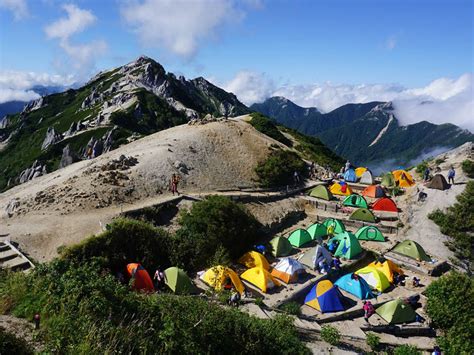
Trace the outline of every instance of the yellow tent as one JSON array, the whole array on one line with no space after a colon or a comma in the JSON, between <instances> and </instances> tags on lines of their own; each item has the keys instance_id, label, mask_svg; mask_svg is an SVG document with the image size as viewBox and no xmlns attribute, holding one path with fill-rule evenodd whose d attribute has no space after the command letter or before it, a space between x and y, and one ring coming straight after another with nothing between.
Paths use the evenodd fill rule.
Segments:
<instances>
[{"instance_id":1,"label":"yellow tent","mask_svg":"<svg viewBox=\"0 0 474 355\"><path fill-rule=\"evenodd\" d=\"M396 170L391 172L397 182L399 187L404 187L404 188L413 186L415 183L413 178L409 173L404 170Z\"/></svg>"},{"instance_id":2,"label":"yellow tent","mask_svg":"<svg viewBox=\"0 0 474 355\"><path fill-rule=\"evenodd\" d=\"M378 269L371 266L367 266L363 268L356 271L355 273L365 280L371 287L381 292L390 286L390 282L384 273Z\"/></svg>"},{"instance_id":3,"label":"yellow tent","mask_svg":"<svg viewBox=\"0 0 474 355\"><path fill-rule=\"evenodd\" d=\"M334 195L343 195L348 196L352 194L352 191L348 184L344 184L342 185L338 182L336 182L330 186L330 192Z\"/></svg>"},{"instance_id":4,"label":"yellow tent","mask_svg":"<svg viewBox=\"0 0 474 355\"><path fill-rule=\"evenodd\" d=\"M393 273L395 272L402 275L404 274L402 269L398 267L398 265L393 262L389 260L385 260L383 263L376 261L369 264L368 266L377 268L378 269L385 274L385 275L390 283L394 283L394 275Z\"/></svg>"},{"instance_id":5,"label":"yellow tent","mask_svg":"<svg viewBox=\"0 0 474 355\"><path fill-rule=\"evenodd\" d=\"M266 294L267 290L281 285L277 279L272 276L270 272L260 267L254 267L244 272L241 276L242 279L247 281L260 289Z\"/></svg>"},{"instance_id":6,"label":"yellow tent","mask_svg":"<svg viewBox=\"0 0 474 355\"><path fill-rule=\"evenodd\" d=\"M237 261L241 264L244 265L248 268L261 267L265 269L265 270L269 270L270 266L268 262L265 257L261 254L255 251L250 251L246 253Z\"/></svg>"},{"instance_id":7,"label":"yellow tent","mask_svg":"<svg viewBox=\"0 0 474 355\"><path fill-rule=\"evenodd\" d=\"M365 167L359 167L355 169L355 173L358 178L360 178L365 171L367 171L367 168Z\"/></svg>"},{"instance_id":8,"label":"yellow tent","mask_svg":"<svg viewBox=\"0 0 474 355\"><path fill-rule=\"evenodd\" d=\"M240 294L243 294L245 288L242 282L237 274L231 269L222 265L218 265L211 268L206 271L201 277L204 282L218 291L223 289L229 278L231 283Z\"/></svg>"}]
</instances>

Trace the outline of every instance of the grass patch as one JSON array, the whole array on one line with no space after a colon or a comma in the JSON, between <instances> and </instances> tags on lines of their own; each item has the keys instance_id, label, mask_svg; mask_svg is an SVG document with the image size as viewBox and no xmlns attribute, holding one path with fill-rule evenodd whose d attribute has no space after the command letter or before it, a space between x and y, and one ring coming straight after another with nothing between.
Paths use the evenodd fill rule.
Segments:
<instances>
[{"instance_id":1,"label":"grass patch","mask_svg":"<svg viewBox=\"0 0 474 355\"><path fill-rule=\"evenodd\" d=\"M256 112L249 115L253 118L249 121L251 125L260 132L284 144L289 147L292 147L292 141L285 137L279 130L276 125L274 121L267 117L262 114Z\"/></svg>"},{"instance_id":2,"label":"grass patch","mask_svg":"<svg viewBox=\"0 0 474 355\"><path fill-rule=\"evenodd\" d=\"M474 162L471 160L467 159L463 161L461 167L462 167L462 171L470 178L474 178Z\"/></svg>"},{"instance_id":3,"label":"grass patch","mask_svg":"<svg viewBox=\"0 0 474 355\"><path fill-rule=\"evenodd\" d=\"M255 170L259 179L259 182L262 187L280 187L294 184L294 180L293 175L295 171L298 172L301 177L305 174L305 163L295 152L279 149L271 151L271 152L265 161L259 163Z\"/></svg>"}]
</instances>

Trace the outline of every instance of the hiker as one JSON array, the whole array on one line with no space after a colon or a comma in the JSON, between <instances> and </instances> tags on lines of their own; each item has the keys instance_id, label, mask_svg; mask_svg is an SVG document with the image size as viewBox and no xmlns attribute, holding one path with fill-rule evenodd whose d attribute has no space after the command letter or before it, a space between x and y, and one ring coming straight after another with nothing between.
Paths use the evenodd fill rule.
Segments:
<instances>
[{"instance_id":1,"label":"hiker","mask_svg":"<svg viewBox=\"0 0 474 355\"><path fill-rule=\"evenodd\" d=\"M341 166L340 172L335 176L339 179L343 178L345 170L345 169L344 165L342 168Z\"/></svg>"},{"instance_id":2,"label":"hiker","mask_svg":"<svg viewBox=\"0 0 474 355\"><path fill-rule=\"evenodd\" d=\"M155 272L153 280L155 280L155 288L158 290L162 289L165 283L165 276L163 272L159 269L158 268Z\"/></svg>"},{"instance_id":3,"label":"hiker","mask_svg":"<svg viewBox=\"0 0 474 355\"><path fill-rule=\"evenodd\" d=\"M322 260L320 261L319 261L318 265L320 273L322 273L323 274L328 272L329 271L329 267L325 261L326 260Z\"/></svg>"},{"instance_id":4,"label":"hiker","mask_svg":"<svg viewBox=\"0 0 474 355\"><path fill-rule=\"evenodd\" d=\"M418 277L413 276L412 283L413 287L420 287L420 279L416 278Z\"/></svg>"},{"instance_id":5,"label":"hiker","mask_svg":"<svg viewBox=\"0 0 474 355\"><path fill-rule=\"evenodd\" d=\"M375 313L375 309L371 302L369 301L365 301L364 299L363 303L364 317L365 322L368 323L369 323L369 318Z\"/></svg>"},{"instance_id":6,"label":"hiker","mask_svg":"<svg viewBox=\"0 0 474 355\"><path fill-rule=\"evenodd\" d=\"M179 195L178 189L177 187L180 179L178 174L173 173L171 179L171 190L174 196L175 192Z\"/></svg>"},{"instance_id":7,"label":"hiker","mask_svg":"<svg viewBox=\"0 0 474 355\"><path fill-rule=\"evenodd\" d=\"M418 195L418 202L424 202L426 199L428 195L422 190L421 190Z\"/></svg>"},{"instance_id":8,"label":"hiker","mask_svg":"<svg viewBox=\"0 0 474 355\"><path fill-rule=\"evenodd\" d=\"M359 279L359 275L355 273L352 273L351 275L351 279L358 281Z\"/></svg>"},{"instance_id":9,"label":"hiker","mask_svg":"<svg viewBox=\"0 0 474 355\"><path fill-rule=\"evenodd\" d=\"M348 170L351 168L351 164L349 160L348 159L345 165L345 169L344 172L348 172L346 171Z\"/></svg>"},{"instance_id":10,"label":"hiker","mask_svg":"<svg viewBox=\"0 0 474 355\"><path fill-rule=\"evenodd\" d=\"M433 350L432 355L442 355L441 350L439 346L434 346Z\"/></svg>"},{"instance_id":11,"label":"hiker","mask_svg":"<svg viewBox=\"0 0 474 355\"><path fill-rule=\"evenodd\" d=\"M294 182L296 186L300 181L300 177L298 172L296 171L295 170L293 175L294 177Z\"/></svg>"},{"instance_id":12,"label":"hiker","mask_svg":"<svg viewBox=\"0 0 474 355\"><path fill-rule=\"evenodd\" d=\"M332 241L332 242L328 244L328 251L332 253L334 253L336 251L339 244L339 241Z\"/></svg>"},{"instance_id":13,"label":"hiker","mask_svg":"<svg viewBox=\"0 0 474 355\"><path fill-rule=\"evenodd\" d=\"M33 320L35 324L35 328L37 331L40 327L40 314L38 313L36 313L33 318Z\"/></svg>"},{"instance_id":14,"label":"hiker","mask_svg":"<svg viewBox=\"0 0 474 355\"><path fill-rule=\"evenodd\" d=\"M335 226L331 225L327 228L327 232L328 236L333 236L334 232L334 227Z\"/></svg>"},{"instance_id":15,"label":"hiker","mask_svg":"<svg viewBox=\"0 0 474 355\"><path fill-rule=\"evenodd\" d=\"M341 263L340 258L339 256L335 256L337 257L333 258L332 263L334 267L335 270L338 271L341 269Z\"/></svg>"},{"instance_id":16,"label":"hiker","mask_svg":"<svg viewBox=\"0 0 474 355\"><path fill-rule=\"evenodd\" d=\"M426 167L424 174L424 180L425 182L429 180L430 172L430 168L428 167Z\"/></svg>"},{"instance_id":17,"label":"hiker","mask_svg":"<svg viewBox=\"0 0 474 355\"><path fill-rule=\"evenodd\" d=\"M237 307L241 298L239 293L234 289L236 288L232 288L231 295L229 301L229 305L232 306Z\"/></svg>"},{"instance_id":18,"label":"hiker","mask_svg":"<svg viewBox=\"0 0 474 355\"><path fill-rule=\"evenodd\" d=\"M405 286L405 276L394 272L394 284L396 285Z\"/></svg>"},{"instance_id":19,"label":"hiker","mask_svg":"<svg viewBox=\"0 0 474 355\"><path fill-rule=\"evenodd\" d=\"M86 153L88 159L92 159L93 155L93 150L91 146L89 146Z\"/></svg>"},{"instance_id":20,"label":"hiker","mask_svg":"<svg viewBox=\"0 0 474 355\"><path fill-rule=\"evenodd\" d=\"M453 166L452 165L448 172L448 183L452 184L453 186L454 184L455 171Z\"/></svg>"}]
</instances>

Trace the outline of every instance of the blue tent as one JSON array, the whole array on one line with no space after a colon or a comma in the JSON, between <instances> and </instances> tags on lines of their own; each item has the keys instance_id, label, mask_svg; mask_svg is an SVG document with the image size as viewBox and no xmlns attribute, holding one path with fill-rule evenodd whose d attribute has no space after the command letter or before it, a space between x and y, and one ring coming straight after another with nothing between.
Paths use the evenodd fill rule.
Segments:
<instances>
[{"instance_id":1,"label":"blue tent","mask_svg":"<svg viewBox=\"0 0 474 355\"><path fill-rule=\"evenodd\" d=\"M357 181L357 177L354 169L348 169L344 174L344 180L347 182L355 182Z\"/></svg>"},{"instance_id":2,"label":"blue tent","mask_svg":"<svg viewBox=\"0 0 474 355\"><path fill-rule=\"evenodd\" d=\"M311 307L324 313L333 312L343 311L344 309L341 300L342 296L339 290L333 285L331 281L327 280L322 280L315 285L307 295L305 299L304 303Z\"/></svg>"},{"instance_id":3,"label":"blue tent","mask_svg":"<svg viewBox=\"0 0 474 355\"><path fill-rule=\"evenodd\" d=\"M357 280L352 278L352 274L350 273L339 278L334 284L334 285L343 290L361 299L367 299L375 297L372 292L368 283L360 276Z\"/></svg>"}]
</instances>

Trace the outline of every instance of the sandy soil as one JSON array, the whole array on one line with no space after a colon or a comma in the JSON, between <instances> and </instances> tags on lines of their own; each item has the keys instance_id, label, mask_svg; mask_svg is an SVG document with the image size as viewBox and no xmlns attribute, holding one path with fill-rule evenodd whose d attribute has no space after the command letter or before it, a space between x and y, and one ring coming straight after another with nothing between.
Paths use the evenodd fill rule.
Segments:
<instances>
[{"instance_id":1,"label":"sandy soil","mask_svg":"<svg viewBox=\"0 0 474 355\"><path fill-rule=\"evenodd\" d=\"M182 125L148 136L89 161L82 161L4 192L0 196L0 234L9 234L12 240L19 243L21 248L38 261L50 260L56 255L58 247L75 243L87 236L100 231L103 224L107 223L121 211L163 202L173 196L168 192L170 176L177 172L182 178L179 187L184 192L214 191L220 189L235 189L239 187L255 187L255 166L268 155L270 144L281 144L257 131L240 118L221 122L214 122L203 125ZM137 158L138 164L122 169L115 163L121 155ZM19 204L12 216L8 217L6 207L14 198Z\"/></svg>"}]
</instances>

